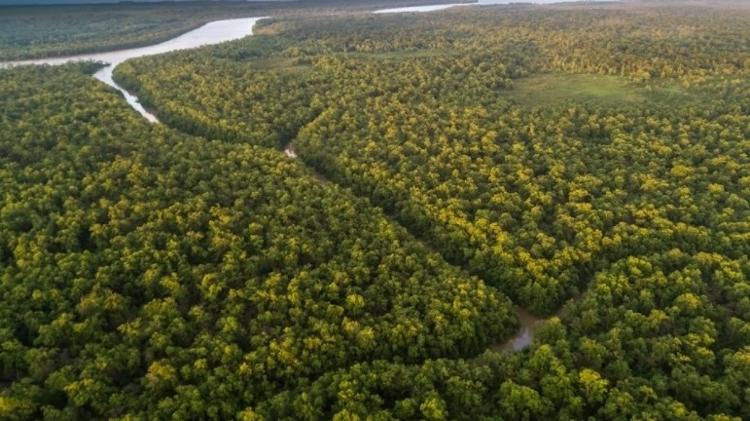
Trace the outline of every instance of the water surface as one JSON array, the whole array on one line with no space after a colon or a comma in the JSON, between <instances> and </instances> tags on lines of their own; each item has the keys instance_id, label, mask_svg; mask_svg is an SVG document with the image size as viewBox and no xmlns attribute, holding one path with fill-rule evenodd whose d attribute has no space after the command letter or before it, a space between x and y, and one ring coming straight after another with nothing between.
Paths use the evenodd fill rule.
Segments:
<instances>
[{"instance_id":1,"label":"water surface","mask_svg":"<svg viewBox=\"0 0 750 421\"><path fill-rule=\"evenodd\" d=\"M99 61L109 64L92 75L97 79L121 92L130 105L150 122L159 122L155 116L143 108L138 99L114 82L112 75L114 68L121 63L129 59L216 44L245 37L252 34L253 28L256 22L264 17L233 19L214 21L165 42L151 46L105 52L75 55L71 56L24 60L0 63L0 67L5 67L23 65L57 65L80 61Z\"/></svg>"},{"instance_id":2,"label":"water surface","mask_svg":"<svg viewBox=\"0 0 750 421\"><path fill-rule=\"evenodd\" d=\"M295 149L292 143L289 143L284 150L285 155L290 158L295 159L293 158L297 158L297 154Z\"/></svg>"},{"instance_id":3,"label":"water surface","mask_svg":"<svg viewBox=\"0 0 750 421\"><path fill-rule=\"evenodd\" d=\"M443 10L454 7L459 6L470 6L475 4L473 3L456 3L454 4L428 5L422 6L403 7L383 9L377 10L372 13L377 14L401 13L418 12L427 12Z\"/></svg>"},{"instance_id":4,"label":"water surface","mask_svg":"<svg viewBox=\"0 0 750 421\"><path fill-rule=\"evenodd\" d=\"M536 317L525 310L521 308L516 308L515 310L519 320L520 326L518 333L506 341L491 347L497 352L520 351L530 346L533 342L534 330L546 322L546 319Z\"/></svg>"},{"instance_id":5,"label":"water surface","mask_svg":"<svg viewBox=\"0 0 750 421\"><path fill-rule=\"evenodd\" d=\"M158 122L157 118L143 107L137 98L115 83L112 77L113 70L116 66L129 59L216 44L252 35L254 24L265 17L222 20L211 22L166 42L150 46L106 52L75 55L72 56L25 60L0 63L0 68L21 65L57 65L80 61L100 61L108 64L92 76L121 92L129 104L150 122ZM517 335L505 342L492 348L498 351L519 351L531 345L533 338L533 330L545 321L537 318L519 307L517 313L521 326ZM380 13L425 12L441 10L453 7L492 4L506 4L513 1L485 0L478 3L449 4L383 9L372 13ZM284 150L286 156L293 159L298 156L291 142ZM555 1L540 0L533 3L551 3Z\"/></svg>"},{"instance_id":6,"label":"water surface","mask_svg":"<svg viewBox=\"0 0 750 421\"><path fill-rule=\"evenodd\" d=\"M506 5L515 3L526 4L551 4L586 1L607 1L605 0L521 0L480 0L474 3L463 3L443 4L393 8L382 9L374 11L375 14L400 13L413 13L439 11L459 6L494 5Z\"/></svg>"}]
</instances>

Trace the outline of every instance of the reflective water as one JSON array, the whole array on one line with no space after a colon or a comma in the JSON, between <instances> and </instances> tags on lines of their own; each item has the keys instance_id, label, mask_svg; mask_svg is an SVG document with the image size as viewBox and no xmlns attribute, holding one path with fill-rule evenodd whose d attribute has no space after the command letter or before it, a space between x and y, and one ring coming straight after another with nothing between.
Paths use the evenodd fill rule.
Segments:
<instances>
[{"instance_id":1,"label":"reflective water","mask_svg":"<svg viewBox=\"0 0 750 421\"><path fill-rule=\"evenodd\" d=\"M72 56L17 61L0 63L0 68L11 66L37 64L57 65L78 61L101 61L109 64L97 72L94 77L121 92L132 107L151 122L158 122L156 117L143 108L138 99L116 84L112 78L113 69L121 63L129 59L220 43L252 35L254 24L265 17L223 20L211 22L201 27L166 42L152 46L107 52L76 55ZM492 348L498 351L519 351L531 345L533 338L533 330L546 320L534 316L522 309L516 309L521 326L517 335L505 342ZM372 13L424 12L442 10L452 7L491 4L505 4L518 1L483 0L478 3L450 4L384 9ZM283 152L293 160L297 155L293 145L289 143ZM532 3L554 3L554 0L539 0Z\"/></svg>"},{"instance_id":2,"label":"reflective water","mask_svg":"<svg viewBox=\"0 0 750 421\"><path fill-rule=\"evenodd\" d=\"M520 328L517 334L513 337L504 342L492 347L492 349L498 352L516 351L520 351L528 347L532 344L533 340L534 329L535 329L544 323L546 319L536 317L525 310L520 308L516 308L516 313L519 319L520 324Z\"/></svg>"},{"instance_id":3,"label":"reflective water","mask_svg":"<svg viewBox=\"0 0 750 421\"><path fill-rule=\"evenodd\" d=\"M429 12L443 10L458 6L492 5L505 5L513 3L544 4L551 4L568 2L587 1L605 1L603 0L529 0L479 0L478 2L472 3L462 3L446 4L405 7L382 9L374 11L375 14L419 12Z\"/></svg>"},{"instance_id":4,"label":"reflective water","mask_svg":"<svg viewBox=\"0 0 750 421\"><path fill-rule=\"evenodd\" d=\"M289 143L284 150L285 155L290 158L295 159L293 158L297 158L297 154L293 144Z\"/></svg>"},{"instance_id":5,"label":"reflective water","mask_svg":"<svg viewBox=\"0 0 750 421\"><path fill-rule=\"evenodd\" d=\"M377 10L372 13L376 14L398 13L417 12L427 12L443 10L454 7L459 6L469 6L474 5L471 3L460 3L456 4L451 4L433 5L419 6L407 7L393 8Z\"/></svg>"},{"instance_id":6,"label":"reflective water","mask_svg":"<svg viewBox=\"0 0 750 421\"><path fill-rule=\"evenodd\" d=\"M0 67L35 64L41 64L58 65L71 62L82 61L101 61L109 64L94 74L94 77L121 92L129 104L138 112L151 122L158 122L154 115L145 110L136 97L127 92L113 81L112 76L113 69L118 65L128 59L199 47L238 39L252 34L253 27L258 20L264 19L264 17L247 18L223 20L211 22L168 41L151 46L107 52L85 54L63 57L57 57L0 63Z\"/></svg>"}]
</instances>

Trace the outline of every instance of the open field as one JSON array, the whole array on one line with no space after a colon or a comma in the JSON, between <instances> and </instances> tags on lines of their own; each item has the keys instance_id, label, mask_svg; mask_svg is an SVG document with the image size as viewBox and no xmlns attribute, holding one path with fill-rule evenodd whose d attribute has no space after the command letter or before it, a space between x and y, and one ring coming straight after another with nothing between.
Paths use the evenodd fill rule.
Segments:
<instances>
[{"instance_id":1,"label":"open field","mask_svg":"<svg viewBox=\"0 0 750 421\"><path fill-rule=\"evenodd\" d=\"M646 99L645 95L627 79L613 76L608 76L577 74L540 74L515 80L510 95L513 100L524 106L544 106L567 101L595 103L605 105L642 102Z\"/></svg>"}]
</instances>

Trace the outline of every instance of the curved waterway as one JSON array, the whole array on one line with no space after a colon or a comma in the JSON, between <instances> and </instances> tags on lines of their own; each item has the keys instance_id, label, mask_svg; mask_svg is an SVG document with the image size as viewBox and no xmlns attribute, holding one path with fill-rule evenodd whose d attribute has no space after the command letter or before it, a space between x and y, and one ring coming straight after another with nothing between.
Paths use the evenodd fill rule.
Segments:
<instances>
[{"instance_id":1,"label":"curved waterway","mask_svg":"<svg viewBox=\"0 0 750 421\"><path fill-rule=\"evenodd\" d=\"M430 5L420 6L404 7L383 9L377 10L372 13L376 14L402 13L421 12L427 12L438 11L447 9L459 6L471 6L477 3L456 3L454 4L450 4Z\"/></svg>"},{"instance_id":2,"label":"curved waterway","mask_svg":"<svg viewBox=\"0 0 750 421\"><path fill-rule=\"evenodd\" d=\"M547 4L570 3L585 1L591 2L600 1L609 1L607 0L481 0L471 3L456 3L418 6L391 8L377 10L372 13L378 14L401 13L411 13L430 12L443 10L460 6L504 5L517 4L531 4L542 5Z\"/></svg>"},{"instance_id":3,"label":"curved waterway","mask_svg":"<svg viewBox=\"0 0 750 421\"><path fill-rule=\"evenodd\" d=\"M108 64L92 75L97 79L121 92L129 104L139 113L149 121L155 123L159 120L144 108L137 98L115 83L112 76L114 68L121 63L129 59L216 44L241 38L252 35L255 23L266 17L247 18L213 21L168 41L151 46L98 53L83 54L63 57L56 57L16 61L0 63L0 67L7 67L25 65L58 65L72 62L87 61L100 61Z\"/></svg>"},{"instance_id":4,"label":"curved waterway","mask_svg":"<svg viewBox=\"0 0 750 421\"><path fill-rule=\"evenodd\" d=\"M158 119L144 108L137 98L118 85L112 78L114 67L129 59L210 45L238 39L252 35L254 25L266 16L249 18L222 20L211 22L168 41L151 46L107 52L76 55L64 57L57 57L16 61L0 63L0 68L24 65L59 65L72 62L85 61L100 61L108 64L92 76L121 92L127 101L135 110L152 123L157 123ZM544 319L537 318L519 307L516 311L521 325L518 333L508 340L493 347L497 352L520 351L532 344L534 328L543 323ZM449 4L400 8L377 10L372 13L392 13L437 11L456 6L465 6L491 4L505 4L510 2L486 0L478 3ZM290 142L284 150L286 156L292 159L298 158L294 146ZM551 2L542 0L534 3L546 3Z\"/></svg>"}]
</instances>

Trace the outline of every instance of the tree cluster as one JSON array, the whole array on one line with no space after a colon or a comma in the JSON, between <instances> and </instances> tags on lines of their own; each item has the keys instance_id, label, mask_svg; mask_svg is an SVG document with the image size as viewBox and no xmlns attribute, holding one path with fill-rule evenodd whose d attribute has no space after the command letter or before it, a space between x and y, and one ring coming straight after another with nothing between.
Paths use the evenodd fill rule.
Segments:
<instances>
[{"instance_id":1,"label":"tree cluster","mask_svg":"<svg viewBox=\"0 0 750 421\"><path fill-rule=\"evenodd\" d=\"M160 125L150 125L128 108L116 93L84 75L84 65L59 68L20 68L2 72L0 83L0 184L3 194L0 217L0 416L5 419L40 419L229 418L275 393L309 382L328 371L359 362L378 359L415 364L428 358L471 356L510 334L517 323L507 298L478 279L448 265L367 202L332 184L322 183L299 164L270 149L187 136Z\"/></svg>"}]
</instances>

